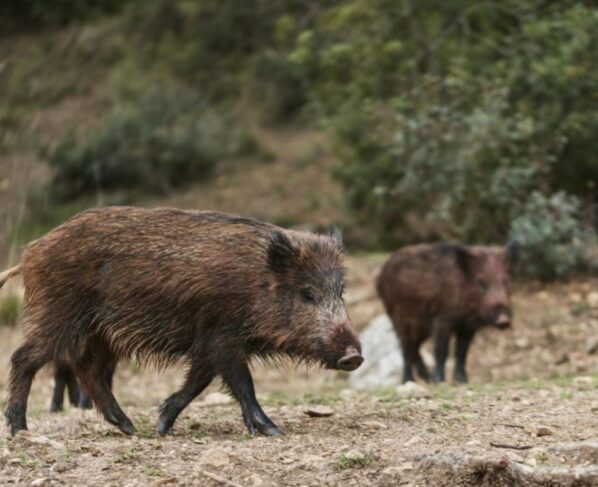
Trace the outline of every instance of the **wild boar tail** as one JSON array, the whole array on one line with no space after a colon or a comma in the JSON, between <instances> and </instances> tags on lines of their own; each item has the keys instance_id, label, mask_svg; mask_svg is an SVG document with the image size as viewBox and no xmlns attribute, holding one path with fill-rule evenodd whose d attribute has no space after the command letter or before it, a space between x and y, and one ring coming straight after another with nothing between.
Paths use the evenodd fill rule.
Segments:
<instances>
[{"instance_id":1,"label":"wild boar tail","mask_svg":"<svg viewBox=\"0 0 598 487\"><path fill-rule=\"evenodd\" d=\"M8 279L19 274L21 270L21 264L19 264L1 273L0 274L0 288L5 284Z\"/></svg>"}]
</instances>

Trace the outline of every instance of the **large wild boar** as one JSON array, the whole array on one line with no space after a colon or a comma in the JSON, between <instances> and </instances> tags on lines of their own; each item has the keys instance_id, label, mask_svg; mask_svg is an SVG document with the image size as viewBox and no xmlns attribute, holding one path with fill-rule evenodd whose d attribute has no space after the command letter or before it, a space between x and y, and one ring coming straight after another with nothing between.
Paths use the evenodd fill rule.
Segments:
<instances>
[{"instance_id":1,"label":"large wild boar","mask_svg":"<svg viewBox=\"0 0 598 487\"><path fill-rule=\"evenodd\" d=\"M279 428L268 418L256 400L249 364L253 357L267 358L282 355L350 372L361 365L360 344L351 326L343 300L343 251L339 232L323 235L286 230L259 221L213 212L192 212L173 209L138 209L125 206L85 211L27 246L21 264L3 275L22 273L25 287L25 312L27 329L24 343L12 355L8 399L5 416L12 433L26 428L26 404L34 374L48 361L69 365L74 370L81 385L106 420L130 435L135 428L112 395L106 371L112 371L118 359L132 357L161 366L184 361L189 367L184 385L162 403L157 428L160 434L171 433L176 416L218 375L241 406L243 419L251 434L281 435Z\"/></svg>"},{"instance_id":2,"label":"large wild boar","mask_svg":"<svg viewBox=\"0 0 598 487\"><path fill-rule=\"evenodd\" d=\"M435 381L444 381L450 337L456 335L456 343L454 381L467 382L467 376L465 368L466 358L473 337L480 328L487 325L502 329L510 327L512 318L509 282L511 269L517 260L518 244L513 242L504 247L467 246L452 244L420 245L405 247L392 254L383 267L377 281L378 292L392 321L400 342L404 359L404 381L413 380L413 365L422 379L429 380L429 373L418 349L427 338L432 337L434 346L435 366Z\"/></svg>"}]
</instances>

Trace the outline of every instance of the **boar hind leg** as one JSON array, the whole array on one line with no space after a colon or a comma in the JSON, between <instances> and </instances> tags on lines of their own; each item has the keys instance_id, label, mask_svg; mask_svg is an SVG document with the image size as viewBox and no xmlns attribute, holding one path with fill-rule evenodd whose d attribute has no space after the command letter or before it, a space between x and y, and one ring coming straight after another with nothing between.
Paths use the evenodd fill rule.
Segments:
<instances>
[{"instance_id":1,"label":"boar hind leg","mask_svg":"<svg viewBox=\"0 0 598 487\"><path fill-rule=\"evenodd\" d=\"M160 407L160 413L157 425L157 430L160 435L173 434L172 428L176 419L183 409L209 385L213 379L215 374L210 366L202 363L203 364L193 364L188 372L186 380L182 388L166 399Z\"/></svg>"},{"instance_id":2,"label":"boar hind leg","mask_svg":"<svg viewBox=\"0 0 598 487\"><path fill-rule=\"evenodd\" d=\"M69 396L71 404L72 404L81 409L92 409L92 403L88 395L80 388L77 379L73 374L73 381L69 383ZM107 367L105 374L105 380L107 381L109 389L112 391L113 377L115 370L115 366Z\"/></svg>"},{"instance_id":3,"label":"boar hind leg","mask_svg":"<svg viewBox=\"0 0 598 487\"><path fill-rule=\"evenodd\" d=\"M52 399L50 407L50 412L57 412L63 410L64 397L64 393L70 378L73 374L69 367L66 366L56 365L54 375L54 387ZM69 396L70 394L70 388L69 390Z\"/></svg>"},{"instance_id":4,"label":"boar hind leg","mask_svg":"<svg viewBox=\"0 0 598 487\"><path fill-rule=\"evenodd\" d=\"M248 367L246 363L235 363L234 361L223 366L219 371L225 384L240 404L242 409L243 419L248 430L251 435L255 435L258 431L263 434L269 436L278 436L284 434L268 417L262 409L255 396L253 381Z\"/></svg>"},{"instance_id":5,"label":"boar hind leg","mask_svg":"<svg viewBox=\"0 0 598 487\"><path fill-rule=\"evenodd\" d=\"M465 383L468 381L465 367L467 354L474 334L468 331L458 332L456 339L456 361L454 375L455 382L461 383Z\"/></svg>"},{"instance_id":6,"label":"boar hind leg","mask_svg":"<svg viewBox=\"0 0 598 487\"><path fill-rule=\"evenodd\" d=\"M445 366L448 355L450 336L449 328L441 325L436 327L434 334L434 346L435 368L434 378L436 382L444 382L445 378Z\"/></svg>"},{"instance_id":7,"label":"boar hind leg","mask_svg":"<svg viewBox=\"0 0 598 487\"><path fill-rule=\"evenodd\" d=\"M76 368L78 377L83 390L89 397L108 422L116 426L124 433L129 435L134 433L135 429L131 421L122 410L111 391L110 384L106 376L106 370L114 370L116 360L113 354L105 344L96 343L89 346L88 350Z\"/></svg>"},{"instance_id":8,"label":"boar hind leg","mask_svg":"<svg viewBox=\"0 0 598 487\"><path fill-rule=\"evenodd\" d=\"M421 379L429 383L430 377L429 371L423 360L419 350L417 350L414 356L414 361L416 368L418 374Z\"/></svg>"},{"instance_id":9,"label":"boar hind leg","mask_svg":"<svg viewBox=\"0 0 598 487\"><path fill-rule=\"evenodd\" d=\"M6 423L9 427L12 435L21 430L27 430L26 417L27 402L34 376L41 367L50 360L50 355L35 346L35 341L32 340L25 343L14 352L11 358L11 366L9 382L9 392L5 416Z\"/></svg>"}]
</instances>

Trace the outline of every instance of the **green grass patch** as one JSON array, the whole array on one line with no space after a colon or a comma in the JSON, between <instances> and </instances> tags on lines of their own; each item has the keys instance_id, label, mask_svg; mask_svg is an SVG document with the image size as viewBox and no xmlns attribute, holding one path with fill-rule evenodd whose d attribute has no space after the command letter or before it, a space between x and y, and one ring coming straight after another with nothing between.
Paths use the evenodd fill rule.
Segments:
<instances>
[{"instance_id":1,"label":"green grass patch","mask_svg":"<svg viewBox=\"0 0 598 487\"><path fill-rule=\"evenodd\" d=\"M368 453L357 451L351 451L347 453L340 456L338 462L338 466L340 470L354 469L365 468L373 462L373 457Z\"/></svg>"}]
</instances>

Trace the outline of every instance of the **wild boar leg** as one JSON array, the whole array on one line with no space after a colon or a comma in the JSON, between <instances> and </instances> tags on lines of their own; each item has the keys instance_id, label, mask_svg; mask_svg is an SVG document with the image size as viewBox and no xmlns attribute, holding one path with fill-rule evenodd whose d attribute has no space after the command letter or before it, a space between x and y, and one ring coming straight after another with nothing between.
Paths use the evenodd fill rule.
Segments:
<instances>
[{"instance_id":1,"label":"wild boar leg","mask_svg":"<svg viewBox=\"0 0 598 487\"><path fill-rule=\"evenodd\" d=\"M64 393L68 383L70 370L66 367L58 366L58 364L55 368L54 379L54 389L51 403L50 408L50 412L57 412L63 410L64 397Z\"/></svg>"},{"instance_id":2,"label":"wild boar leg","mask_svg":"<svg viewBox=\"0 0 598 487\"><path fill-rule=\"evenodd\" d=\"M183 409L209 385L215 376L213 369L209 364L199 362L192 365L187 374L186 380L181 389L174 393L165 400L160 407L160 413L157 425L157 430L160 435L173 434L173 425L176 419Z\"/></svg>"},{"instance_id":3,"label":"wild boar leg","mask_svg":"<svg viewBox=\"0 0 598 487\"><path fill-rule=\"evenodd\" d=\"M104 344L96 340L95 343L89 345L87 350L79 364L77 364L76 371L82 388L105 418L110 423L116 426L124 433L129 435L134 433L135 429L131 421L122 410L111 391L109 382L106 376L106 369L113 370L116 364L116 360L110 349Z\"/></svg>"},{"instance_id":4,"label":"wild boar leg","mask_svg":"<svg viewBox=\"0 0 598 487\"><path fill-rule=\"evenodd\" d=\"M464 383L468 381L465 367L467 355L474 333L467 331L462 331L457 333L456 338L456 354L455 352L456 362L454 376L455 382Z\"/></svg>"},{"instance_id":5,"label":"wild boar leg","mask_svg":"<svg viewBox=\"0 0 598 487\"><path fill-rule=\"evenodd\" d=\"M6 423L10 428L11 434L15 435L18 430L27 430L26 415L27 403L33 379L38 370L46 363L51 360L49 354L35 346L35 343L43 342L33 338L25 343L14 352L11 358L11 367L9 379L9 392L5 417Z\"/></svg>"},{"instance_id":6,"label":"wild boar leg","mask_svg":"<svg viewBox=\"0 0 598 487\"><path fill-rule=\"evenodd\" d=\"M66 385L68 390L69 403L70 402L72 406L81 407L81 399L84 393L82 392L76 377L72 369L68 370ZM92 408L90 402L88 408Z\"/></svg>"},{"instance_id":7,"label":"wild boar leg","mask_svg":"<svg viewBox=\"0 0 598 487\"><path fill-rule=\"evenodd\" d=\"M222 379L233 395L241 405L243 418L245 424L250 434L255 435L258 431L267 436L278 436L284 434L268 417L262 409L255 396L255 392L252 377L249 369L246 363L240 362L227 363L225 369L220 372Z\"/></svg>"},{"instance_id":8,"label":"wild boar leg","mask_svg":"<svg viewBox=\"0 0 598 487\"><path fill-rule=\"evenodd\" d=\"M439 324L435 327L434 334L434 345L435 371L434 378L436 382L444 382L445 378L445 366L448 355L450 336L450 332L449 327L443 324Z\"/></svg>"},{"instance_id":9,"label":"wild boar leg","mask_svg":"<svg viewBox=\"0 0 598 487\"><path fill-rule=\"evenodd\" d=\"M430 377L428 369L423 360L419 350L416 350L414 357L415 364L419 377L423 380L427 382L430 380Z\"/></svg>"},{"instance_id":10,"label":"wild boar leg","mask_svg":"<svg viewBox=\"0 0 598 487\"><path fill-rule=\"evenodd\" d=\"M91 401L88 395L80 388L75 376L73 375L73 380L68 383L69 391L69 398L71 403L75 406L82 409L91 409L92 405ZM107 367L105 373L105 379L111 391L113 386L113 378L115 370L115 366Z\"/></svg>"}]
</instances>

